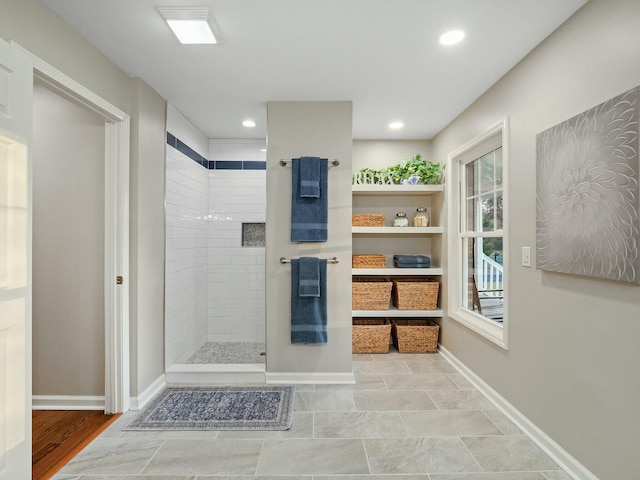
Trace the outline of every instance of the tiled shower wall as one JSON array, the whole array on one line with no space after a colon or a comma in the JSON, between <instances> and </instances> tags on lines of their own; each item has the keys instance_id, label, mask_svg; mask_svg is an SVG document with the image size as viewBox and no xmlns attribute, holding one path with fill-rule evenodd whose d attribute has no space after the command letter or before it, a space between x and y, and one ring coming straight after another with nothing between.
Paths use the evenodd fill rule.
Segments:
<instances>
[{"instance_id":1,"label":"tiled shower wall","mask_svg":"<svg viewBox=\"0 0 640 480\"><path fill-rule=\"evenodd\" d=\"M183 363L207 341L242 342L263 342L265 337L264 286L264 247L242 247L242 222L260 223L265 221L266 203L266 179L264 167L264 142L253 140L208 140L179 112L170 106L167 113L167 140L166 233L167 247L166 267L165 362L167 366L177 363Z\"/></svg>"},{"instance_id":2,"label":"tiled shower wall","mask_svg":"<svg viewBox=\"0 0 640 480\"><path fill-rule=\"evenodd\" d=\"M264 142L253 140L211 140L209 146L209 159L233 165L234 169L209 169L209 235L208 280L209 296L208 323L209 341L238 342L264 342L265 336L265 274L264 270L265 248L242 246L242 223L264 223L266 214L266 172L263 168L265 159Z\"/></svg>"},{"instance_id":3,"label":"tiled shower wall","mask_svg":"<svg viewBox=\"0 0 640 480\"><path fill-rule=\"evenodd\" d=\"M165 286L165 363L167 367L175 363L183 363L201 346L208 335L207 324L208 290L207 286L208 224L208 170L177 149L167 145L166 150L166 255ZM208 142L186 118L169 105L167 113L167 130L195 151L207 151Z\"/></svg>"}]
</instances>

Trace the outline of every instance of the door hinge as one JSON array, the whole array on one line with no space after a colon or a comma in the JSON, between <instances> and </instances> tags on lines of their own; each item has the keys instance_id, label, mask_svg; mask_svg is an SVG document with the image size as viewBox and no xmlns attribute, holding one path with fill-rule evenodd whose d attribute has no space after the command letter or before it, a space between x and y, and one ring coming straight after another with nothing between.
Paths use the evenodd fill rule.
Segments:
<instances>
[{"instance_id":1,"label":"door hinge","mask_svg":"<svg viewBox=\"0 0 640 480\"><path fill-rule=\"evenodd\" d=\"M116 280L117 285L122 285L123 283L123 278L122 276L118 276L117 275Z\"/></svg>"}]
</instances>

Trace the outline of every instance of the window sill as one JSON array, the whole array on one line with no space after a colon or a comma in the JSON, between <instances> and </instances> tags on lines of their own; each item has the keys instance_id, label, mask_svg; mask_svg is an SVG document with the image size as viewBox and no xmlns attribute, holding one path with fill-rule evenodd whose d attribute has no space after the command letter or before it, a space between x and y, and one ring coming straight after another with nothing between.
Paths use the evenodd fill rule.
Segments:
<instances>
[{"instance_id":1,"label":"window sill","mask_svg":"<svg viewBox=\"0 0 640 480\"><path fill-rule=\"evenodd\" d=\"M467 310L460 309L449 312L449 317L504 349L508 351L508 345L506 337L506 332L502 325L497 324Z\"/></svg>"}]
</instances>

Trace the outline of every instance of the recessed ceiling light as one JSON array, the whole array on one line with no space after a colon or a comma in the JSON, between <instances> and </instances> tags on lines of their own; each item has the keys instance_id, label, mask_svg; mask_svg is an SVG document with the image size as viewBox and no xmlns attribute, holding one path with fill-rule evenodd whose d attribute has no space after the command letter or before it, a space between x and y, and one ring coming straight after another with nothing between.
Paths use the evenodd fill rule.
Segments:
<instances>
[{"instance_id":1,"label":"recessed ceiling light","mask_svg":"<svg viewBox=\"0 0 640 480\"><path fill-rule=\"evenodd\" d=\"M242 123L243 126L248 128L252 128L256 126L256 122L248 119L249 120L244 120Z\"/></svg>"},{"instance_id":2,"label":"recessed ceiling light","mask_svg":"<svg viewBox=\"0 0 640 480\"><path fill-rule=\"evenodd\" d=\"M452 30L447 32L446 32L440 36L439 41L442 45L453 45L458 43L462 41L465 37L465 33L461 30Z\"/></svg>"},{"instance_id":3,"label":"recessed ceiling light","mask_svg":"<svg viewBox=\"0 0 640 480\"><path fill-rule=\"evenodd\" d=\"M180 42L184 44L212 44L219 43L221 37L215 23L209 16L209 9L205 7L159 7L158 10Z\"/></svg>"},{"instance_id":4,"label":"recessed ceiling light","mask_svg":"<svg viewBox=\"0 0 640 480\"><path fill-rule=\"evenodd\" d=\"M395 130L400 129L404 127L404 123L399 121L394 121L389 124L389 128Z\"/></svg>"}]
</instances>

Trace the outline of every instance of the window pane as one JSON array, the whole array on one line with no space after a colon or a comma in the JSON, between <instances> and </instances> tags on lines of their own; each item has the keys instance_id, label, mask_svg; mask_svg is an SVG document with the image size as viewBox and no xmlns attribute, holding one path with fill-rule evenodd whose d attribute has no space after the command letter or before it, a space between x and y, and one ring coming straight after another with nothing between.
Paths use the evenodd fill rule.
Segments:
<instances>
[{"instance_id":1,"label":"window pane","mask_svg":"<svg viewBox=\"0 0 640 480\"><path fill-rule=\"evenodd\" d=\"M463 291L462 306L496 322L501 322L503 318L503 288L504 274L502 264L503 253L502 244L502 238L469 238L463 240L463 254L465 259L464 268L465 287Z\"/></svg>"},{"instance_id":2,"label":"window pane","mask_svg":"<svg viewBox=\"0 0 640 480\"><path fill-rule=\"evenodd\" d=\"M495 230L499 230L503 229L503 195L502 191L497 191L495 195Z\"/></svg>"},{"instance_id":3,"label":"window pane","mask_svg":"<svg viewBox=\"0 0 640 480\"><path fill-rule=\"evenodd\" d=\"M477 160L473 163L479 163L480 179L480 189L481 193L485 193L490 192L494 190L494 156L493 151Z\"/></svg>"},{"instance_id":4,"label":"window pane","mask_svg":"<svg viewBox=\"0 0 640 480\"><path fill-rule=\"evenodd\" d=\"M477 165L475 161L469 163L465 166L466 188L466 198L468 198L478 194L479 192L478 188L477 175L476 171L477 169Z\"/></svg>"},{"instance_id":5,"label":"window pane","mask_svg":"<svg viewBox=\"0 0 640 480\"><path fill-rule=\"evenodd\" d=\"M497 187L501 187L503 183L502 172L502 146L494 151L495 157L495 183Z\"/></svg>"},{"instance_id":6,"label":"window pane","mask_svg":"<svg viewBox=\"0 0 640 480\"><path fill-rule=\"evenodd\" d=\"M490 232L495 230L494 212L494 197L493 193L488 195L483 195L481 200L482 204L482 223L480 227L480 231L486 232Z\"/></svg>"},{"instance_id":7,"label":"window pane","mask_svg":"<svg viewBox=\"0 0 640 480\"><path fill-rule=\"evenodd\" d=\"M477 205L478 206L479 199L476 197L470 199L466 201L466 231L478 231L478 218L479 218Z\"/></svg>"}]
</instances>

